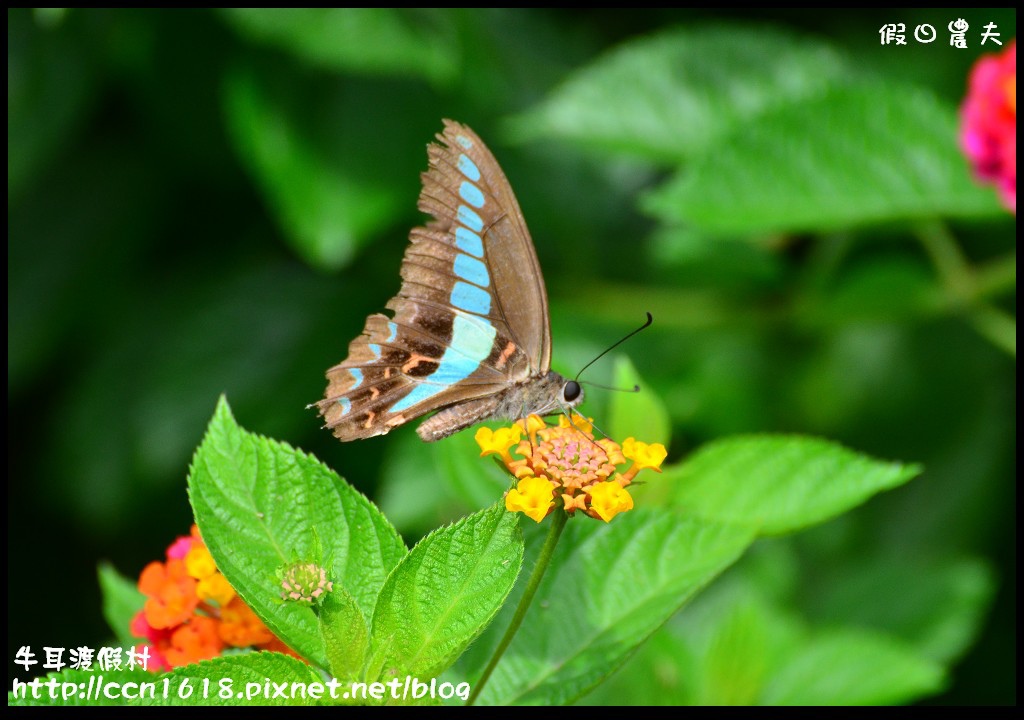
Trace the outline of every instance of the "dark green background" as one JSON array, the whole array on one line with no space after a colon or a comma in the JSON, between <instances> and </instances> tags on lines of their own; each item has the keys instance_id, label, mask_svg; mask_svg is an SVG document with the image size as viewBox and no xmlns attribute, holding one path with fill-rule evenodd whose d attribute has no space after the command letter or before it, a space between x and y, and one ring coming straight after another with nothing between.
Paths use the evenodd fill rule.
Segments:
<instances>
[{"instance_id":1,"label":"dark green background","mask_svg":"<svg viewBox=\"0 0 1024 720\"><path fill-rule=\"evenodd\" d=\"M374 498L384 462L411 427L372 441L339 445L304 406L322 396L324 369L344 358L348 343L395 291L408 228L422 221L415 204L427 144L446 116L469 124L488 142L510 179L533 233L551 300L555 367L570 373L653 311L656 325L624 349L673 414L672 460L712 438L738 432L797 432L825 436L872 455L925 464L926 474L817 536L844 548L885 546L897 554L986 557L999 587L980 638L956 668L948 692L928 703L1010 703L1015 701L1015 359L978 333L955 304L924 313L896 302L909 278L914 288L936 285L928 257L900 224L869 227L841 237L791 233L715 245L658 239L658 222L640 212L638 197L667 177L665 166L550 137L521 142L523 123L509 123L610 47L669 27L736 26L782 29L830 44L861 68L933 91L944 103L959 104L977 48L880 48L877 29L886 22L931 22L941 30L953 11L889 9L882 13L799 11L731 14L658 11L409 11L388 16L396 43L360 49L358 35L340 61L316 54L315 24L285 41L266 36L244 15L201 11L9 11L8 656L21 646L99 646L106 640L94 567L104 558L132 577L192 522L184 487L189 460L222 391L242 426L312 452ZM981 264L1013 251L1016 219L1004 215L951 226L969 262ZM960 13L976 28L995 19L1006 40L1016 35L1013 11ZM322 247L309 246L316 207L330 207L336 192L345 212L324 215ZM253 143L279 152L260 168ZM601 391L592 391L588 413L600 419ZM990 301L1012 312L1011 287ZM400 527L409 542L430 527ZM608 365L594 367L592 380L608 380ZM8 677L25 675L11 662Z\"/></svg>"}]
</instances>

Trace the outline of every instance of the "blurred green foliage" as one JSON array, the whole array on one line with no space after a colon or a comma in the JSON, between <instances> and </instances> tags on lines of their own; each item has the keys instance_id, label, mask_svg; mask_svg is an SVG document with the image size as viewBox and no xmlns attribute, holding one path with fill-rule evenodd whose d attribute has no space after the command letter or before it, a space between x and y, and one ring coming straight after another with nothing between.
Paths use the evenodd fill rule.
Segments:
<instances>
[{"instance_id":1,"label":"blurred green foliage","mask_svg":"<svg viewBox=\"0 0 1024 720\"><path fill-rule=\"evenodd\" d=\"M395 293L407 229L423 220L414 207L427 144L446 116L467 123L486 140L511 180L534 236L550 295L556 369L572 373L651 311L656 325L626 346L636 369L603 361L587 372L593 381L629 385L637 372L668 408L674 461L708 440L739 432L792 432L824 436L878 457L923 464L923 476L849 514L796 537L762 539L736 569L666 625L593 701L745 702L775 655L797 636L812 639L772 682L769 700L882 702L945 691L928 702L1015 703L1015 219L972 180L956 149L956 109L979 49L933 45L880 46L878 28L889 22L945 24L961 15L976 29L994 20L1005 42L1016 35L1013 10L757 11L751 12L506 10L204 11L8 10L9 402L9 647L100 645L106 640L94 567L100 558L133 576L192 521L184 490L188 462L221 391L244 426L313 452L378 502L410 543L438 524L494 502L478 483L452 484L473 454L469 435L425 447L408 427L373 441L338 445L304 406L322 395L324 369L342 359L366 317ZM857 662L873 656L903 670L904 696L881 695ZM586 414L620 424L602 390L590 389ZM807 681L820 666L846 668L827 688ZM907 649L953 668L948 679L907 655ZM866 629L852 641L831 628L837 620ZM13 590L46 575L49 592ZM752 661L731 668L739 647Z\"/></svg>"}]
</instances>

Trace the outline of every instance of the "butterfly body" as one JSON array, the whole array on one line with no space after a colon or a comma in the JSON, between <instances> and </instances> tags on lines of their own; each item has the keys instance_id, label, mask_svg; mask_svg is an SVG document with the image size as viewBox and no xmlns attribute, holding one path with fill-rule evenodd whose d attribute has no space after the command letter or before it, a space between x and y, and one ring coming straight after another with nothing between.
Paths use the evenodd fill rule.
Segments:
<instances>
[{"instance_id":1,"label":"butterfly body","mask_svg":"<svg viewBox=\"0 0 1024 720\"><path fill-rule=\"evenodd\" d=\"M487 419L501 419L512 420L534 414L543 416L558 411L562 408L577 405L580 399L569 401L563 397L559 403L554 400L565 394L564 389L569 381L554 371L549 371L547 375L541 378L530 377L526 380L509 386L503 390L486 397L465 402L442 409L419 426L417 432L423 440L430 441L439 440L472 425Z\"/></svg>"},{"instance_id":2,"label":"butterfly body","mask_svg":"<svg viewBox=\"0 0 1024 720\"><path fill-rule=\"evenodd\" d=\"M411 420L438 410L417 429L423 440L434 441L488 418L516 419L534 413L543 415L573 407L583 400L579 385L550 370L551 345L546 292L537 257L519 206L504 175L490 151L468 127L446 120L444 132L428 148L430 168L423 174L419 208L435 217L427 226L413 229L401 269L402 285L398 295L386 304L393 316L369 315L363 333L350 343L348 359L327 371L328 385L324 398L317 405L326 425L343 441L380 435Z\"/></svg>"}]
</instances>

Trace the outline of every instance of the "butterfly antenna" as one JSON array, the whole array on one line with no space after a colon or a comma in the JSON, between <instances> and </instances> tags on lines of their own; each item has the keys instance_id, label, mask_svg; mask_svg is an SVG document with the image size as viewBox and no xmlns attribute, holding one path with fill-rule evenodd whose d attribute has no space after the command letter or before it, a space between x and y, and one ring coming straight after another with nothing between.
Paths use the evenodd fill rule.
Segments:
<instances>
[{"instance_id":1,"label":"butterfly antenna","mask_svg":"<svg viewBox=\"0 0 1024 720\"><path fill-rule=\"evenodd\" d=\"M632 331L609 347L603 351L597 356L585 365L577 374L574 380L578 381L583 372L598 360L613 349L643 330L650 326L653 322L653 318L650 312L646 312L647 318L646 322L638 328Z\"/></svg>"},{"instance_id":2,"label":"butterfly antenna","mask_svg":"<svg viewBox=\"0 0 1024 720\"><path fill-rule=\"evenodd\" d=\"M579 416L588 422L593 428L595 430L602 435L604 439L608 439L611 437L592 421L590 421L585 418L577 411L576 412L581 415Z\"/></svg>"},{"instance_id":3,"label":"butterfly antenna","mask_svg":"<svg viewBox=\"0 0 1024 720\"><path fill-rule=\"evenodd\" d=\"M578 384L614 391L633 393L640 392L640 386L635 384L632 388L619 388L595 383L587 381L588 382L581 382Z\"/></svg>"}]
</instances>

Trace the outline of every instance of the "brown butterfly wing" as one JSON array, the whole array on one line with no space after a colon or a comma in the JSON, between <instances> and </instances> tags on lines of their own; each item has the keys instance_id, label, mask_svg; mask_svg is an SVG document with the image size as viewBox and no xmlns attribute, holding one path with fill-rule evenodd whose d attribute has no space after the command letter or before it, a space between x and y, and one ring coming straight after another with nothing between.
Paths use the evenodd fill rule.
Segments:
<instances>
[{"instance_id":1,"label":"brown butterfly wing","mask_svg":"<svg viewBox=\"0 0 1024 720\"><path fill-rule=\"evenodd\" d=\"M419 208L435 217L426 227L413 229L401 268L402 284L398 295L387 302L395 317L376 314L368 317L363 333L351 342L347 359L327 372L329 382L324 399L317 403L327 425L343 441L378 435L436 409L460 405L466 410L450 420L456 429L494 414L498 396L517 383L547 374L551 357L546 294L539 264L521 212L510 187L496 160L480 139L467 127L446 120L440 143L428 145L429 169L423 174ZM431 433L430 440L451 433Z\"/></svg>"}]
</instances>

